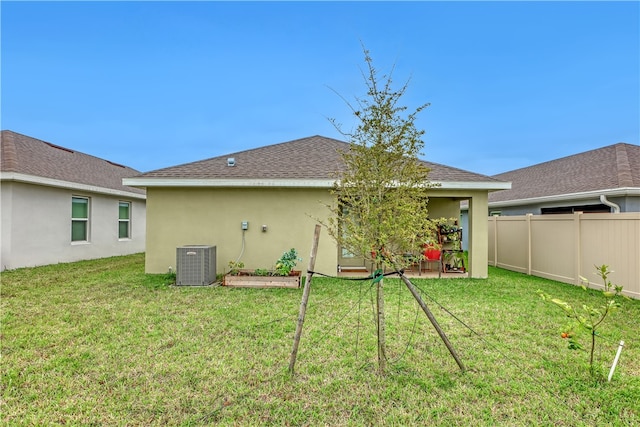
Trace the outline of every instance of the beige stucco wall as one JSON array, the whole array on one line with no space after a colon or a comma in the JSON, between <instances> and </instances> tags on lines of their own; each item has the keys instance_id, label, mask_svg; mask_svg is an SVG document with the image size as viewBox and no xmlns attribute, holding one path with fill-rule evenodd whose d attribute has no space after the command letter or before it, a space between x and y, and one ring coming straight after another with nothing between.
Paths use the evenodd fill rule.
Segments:
<instances>
[{"instance_id":1,"label":"beige stucco wall","mask_svg":"<svg viewBox=\"0 0 640 427\"><path fill-rule=\"evenodd\" d=\"M216 270L218 274L228 271L228 262L240 259L248 269L272 268L276 259L286 250L295 247L303 260L298 266L303 272L308 264L314 229L317 222L314 218L325 219L329 213L325 205L332 201L330 194L327 189L223 188L169 188L149 187L147 191L147 244L146 273L163 273L176 268L176 247L188 245L207 245L216 246ZM482 217L472 222L481 234L471 239L470 233L465 236L470 240L470 248L477 252L468 266L471 277L487 277L487 228L486 215L487 192L481 191L435 190L429 202L429 216L434 217L459 217L459 203L461 199L478 198L474 205L474 212ZM337 273L338 251L335 242L323 227L319 244L315 270L327 274ZM242 221L249 221L248 231L244 232L244 250L241 226ZM267 232L262 232L262 225L267 225Z\"/></svg>"},{"instance_id":2,"label":"beige stucco wall","mask_svg":"<svg viewBox=\"0 0 640 427\"><path fill-rule=\"evenodd\" d=\"M326 218L329 211L322 203L330 203L329 191L325 189L223 188L148 188L146 273L166 273L169 267L176 268L176 248L185 245L216 245L216 273L228 272L228 262L240 259L248 269L272 268L282 253L294 247L303 259L296 268L304 271L308 265L310 252L316 221L313 217ZM337 254L336 245L323 228L320 238L315 270L323 273L334 274L336 270ZM242 221L248 221L248 230L243 233L241 226ZM263 224L268 228L262 232Z\"/></svg>"},{"instance_id":3,"label":"beige stucco wall","mask_svg":"<svg viewBox=\"0 0 640 427\"><path fill-rule=\"evenodd\" d=\"M433 196L429 198L428 209L428 213L430 218L459 218L460 214L460 207L459 202L452 201L450 197L441 198Z\"/></svg>"},{"instance_id":4,"label":"beige stucco wall","mask_svg":"<svg viewBox=\"0 0 640 427\"><path fill-rule=\"evenodd\" d=\"M10 269L98 258L144 252L146 223L145 200L123 196L111 195L9 181L3 181L1 185L1 233L2 249L0 262L2 269ZM71 200L72 196L90 197L90 241L86 243L71 243ZM118 239L118 201L127 201L132 203L132 239Z\"/></svg>"}]
</instances>

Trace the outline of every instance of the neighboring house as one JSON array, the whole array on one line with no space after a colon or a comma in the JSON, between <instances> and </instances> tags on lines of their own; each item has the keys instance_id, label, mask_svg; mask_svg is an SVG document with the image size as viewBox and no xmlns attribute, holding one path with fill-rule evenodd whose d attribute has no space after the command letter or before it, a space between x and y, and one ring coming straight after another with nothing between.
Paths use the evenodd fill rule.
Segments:
<instances>
[{"instance_id":1,"label":"neighboring house","mask_svg":"<svg viewBox=\"0 0 640 427\"><path fill-rule=\"evenodd\" d=\"M270 268L283 252L295 247L304 261L297 266L303 270L307 266L315 224L329 215L328 205L333 203L330 191L335 181L335 174L343 167L339 151L349 149L348 143L320 136L314 136L249 150L149 172L123 180L126 185L147 189L147 222L146 273L163 273L176 266L176 248L188 245L216 245L216 271L221 273L228 269L228 262L241 260L247 269ZM440 186L431 190L429 208L431 217L459 217L461 200L467 200L471 209L470 225L464 236L469 245L469 273L471 277L486 277L488 268L486 211L489 192L509 188L509 184L493 178L437 164L425 162L431 169L430 180ZM319 272L334 274L342 267L366 267L363 259L355 258L335 243L323 229L320 239L315 268Z\"/></svg>"},{"instance_id":2,"label":"neighboring house","mask_svg":"<svg viewBox=\"0 0 640 427\"><path fill-rule=\"evenodd\" d=\"M577 211L597 213L610 212L640 212L640 146L623 143L613 145L491 176L497 180L512 182L511 189L489 194L488 212L489 216L498 215L511 216L515 215L572 213ZM465 227L468 220L468 206L466 202L461 202L461 225ZM467 242L463 242L463 249L467 250Z\"/></svg>"},{"instance_id":3,"label":"neighboring house","mask_svg":"<svg viewBox=\"0 0 640 427\"><path fill-rule=\"evenodd\" d=\"M144 252L145 246L146 216L145 211L146 198L144 190L122 185L123 178L139 174L136 170L102 159L10 131L1 131L1 210L1 242L0 265L3 270Z\"/></svg>"},{"instance_id":4,"label":"neighboring house","mask_svg":"<svg viewBox=\"0 0 640 427\"><path fill-rule=\"evenodd\" d=\"M576 211L589 212L640 212L640 146L623 143L608 146L492 176L497 180L512 182L512 189L489 194L489 215L510 215L572 213Z\"/></svg>"}]
</instances>

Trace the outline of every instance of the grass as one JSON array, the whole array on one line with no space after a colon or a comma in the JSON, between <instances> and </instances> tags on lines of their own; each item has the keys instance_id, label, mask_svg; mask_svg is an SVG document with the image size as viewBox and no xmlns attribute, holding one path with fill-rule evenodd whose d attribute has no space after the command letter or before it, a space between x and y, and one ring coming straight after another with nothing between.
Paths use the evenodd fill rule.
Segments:
<instances>
[{"instance_id":1,"label":"grass","mask_svg":"<svg viewBox=\"0 0 640 427\"><path fill-rule=\"evenodd\" d=\"M565 318L557 307L543 301L534 293L538 289L564 299L592 304L598 294L568 285L492 268L489 280L457 279L414 280L468 369L463 374L400 280L385 278L389 370L385 376L377 375L373 293L370 282L314 278L306 320L294 377L287 372L302 290L170 286L165 275L144 275L142 254L3 272L1 276L2 385L0 406L2 425L441 425L504 425L515 426L638 425L640 421L640 352L639 337L640 301L627 301L603 328L596 354L600 372L594 377L589 374L587 351L570 351L560 336ZM626 343L612 382L605 381L620 339Z\"/></svg>"}]
</instances>

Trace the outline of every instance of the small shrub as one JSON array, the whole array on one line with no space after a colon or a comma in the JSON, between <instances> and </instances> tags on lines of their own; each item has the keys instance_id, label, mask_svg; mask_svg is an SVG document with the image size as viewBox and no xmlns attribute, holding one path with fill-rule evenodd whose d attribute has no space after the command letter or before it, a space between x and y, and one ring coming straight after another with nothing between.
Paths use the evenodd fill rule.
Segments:
<instances>
[{"instance_id":1,"label":"small shrub","mask_svg":"<svg viewBox=\"0 0 640 427\"><path fill-rule=\"evenodd\" d=\"M607 265L603 265L599 266L595 266L597 275L603 280L604 288L601 292L602 296L602 305L595 307L584 304L579 308L575 308L575 306L557 298L554 298L538 289L537 293L546 301L550 301L563 309L569 320L564 332L560 335L564 339L568 339L568 348L574 350L582 349L583 348L577 339L577 331L582 330L589 331L591 337L590 344L590 371L594 375L594 355L597 332L598 329L609 315L618 309L621 305L617 299L621 295L623 287L621 286L612 284L608 277L612 272ZM587 290L589 282L586 278L580 276L582 283L582 289Z\"/></svg>"},{"instance_id":2,"label":"small shrub","mask_svg":"<svg viewBox=\"0 0 640 427\"><path fill-rule=\"evenodd\" d=\"M171 266L170 266L167 273L164 275L163 280L164 284L168 285L172 285L176 283L177 275L175 271L174 272Z\"/></svg>"},{"instance_id":3,"label":"small shrub","mask_svg":"<svg viewBox=\"0 0 640 427\"><path fill-rule=\"evenodd\" d=\"M292 248L288 251L283 253L283 255L276 261L275 268L275 274L282 276L288 276L296 265L297 261L302 261L302 258L299 258L297 252L295 248Z\"/></svg>"},{"instance_id":4,"label":"small shrub","mask_svg":"<svg viewBox=\"0 0 640 427\"><path fill-rule=\"evenodd\" d=\"M266 276L270 275L270 271L266 269L263 269L259 268L254 270L253 274L257 276Z\"/></svg>"},{"instance_id":5,"label":"small shrub","mask_svg":"<svg viewBox=\"0 0 640 427\"><path fill-rule=\"evenodd\" d=\"M240 269L244 268L244 263L240 261L229 261L228 265L229 267L229 275L235 276L240 274Z\"/></svg>"}]
</instances>

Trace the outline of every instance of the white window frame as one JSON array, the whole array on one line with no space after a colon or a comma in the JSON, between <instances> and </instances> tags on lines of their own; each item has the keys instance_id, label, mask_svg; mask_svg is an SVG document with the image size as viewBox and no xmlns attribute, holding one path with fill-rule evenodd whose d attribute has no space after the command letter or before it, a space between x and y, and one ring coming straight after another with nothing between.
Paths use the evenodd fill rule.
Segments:
<instances>
[{"instance_id":1,"label":"white window frame","mask_svg":"<svg viewBox=\"0 0 640 427\"><path fill-rule=\"evenodd\" d=\"M120 200L118 204L118 240L131 240L132 230L131 224L132 208L132 202ZM120 207L124 204L128 205L128 218L124 219L120 218ZM127 222L127 237L120 237L120 227L121 223Z\"/></svg>"},{"instance_id":2,"label":"white window frame","mask_svg":"<svg viewBox=\"0 0 640 427\"><path fill-rule=\"evenodd\" d=\"M91 206L91 198L84 196L79 196L73 195L72 198L71 226L71 244L84 244L90 242L90 228ZM73 218L73 207L74 199L79 199L86 200L87 208L87 214L86 218ZM73 224L77 222L85 222L85 240L73 240Z\"/></svg>"}]
</instances>

